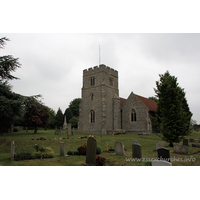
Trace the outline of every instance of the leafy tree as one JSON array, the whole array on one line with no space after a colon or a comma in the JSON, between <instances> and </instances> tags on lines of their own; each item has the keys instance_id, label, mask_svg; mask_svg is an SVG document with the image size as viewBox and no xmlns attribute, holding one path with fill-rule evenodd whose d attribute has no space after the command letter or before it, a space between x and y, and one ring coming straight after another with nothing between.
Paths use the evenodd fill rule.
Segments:
<instances>
[{"instance_id":1,"label":"leafy tree","mask_svg":"<svg viewBox=\"0 0 200 200\"><path fill-rule=\"evenodd\" d=\"M37 133L37 127L46 127L48 126L50 114L49 113L49 109L48 107L43 105L41 102L34 98L27 98L25 102L25 111L24 122L25 126L30 126L35 127L35 129L34 133Z\"/></svg>"},{"instance_id":2,"label":"leafy tree","mask_svg":"<svg viewBox=\"0 0 200 200\"><path fill-rule=\"evenodd\" d=\"M69 122L69 121L73 116L73 115L70 109L68 107L65 111L64 116L66 116L66 120L68 124Z\"/></svg>"},{"instance_id":3,"label":"leafy tree","mask_svg":"<svg viewBox=\"0 0 200 200\"><path fill-rule=\"evenodd\" d=\"M50 115L49 122L49 127L52 129L54 129L56 124L56 114L54 110L50 108L49 111Z\"/></svg>"},{"instance_id":4,"label":"leafy tree","mask_svg":"<svg viewBox=\"0 0 200 200\"><path fill-rule=\"evenodd\" d=\"M79 115L79 105L81 101L81 98L78 98L74 99L74 100L70 102L69 108L71 111L73 115L73 116L78 117Z\"/></svg>"},{"instance_id":5,"label":"leafy tree","mask_svg":"<svg viewBox=\"0 0 200 200\"><path fill-rule=\"evenodd\" d=\"M62 126L63 126L64 120L64 116L60 108L58 108L58 110L56 114L56 125L58 128Z\"/></svg>"},{"instance_id":6,"label":"leafy tree","mask_svg":"<svg viewBox=\"0 0 200 200\"><path fill-rule=\"evenodd\" d=\"M10 128L10 125L14 123L16 116L21 116L21 107L23 102L23 98L22 96L11 91L11 86L6 82L2 83L1 81L0 83L0 132L2 132L5 130Z\"/></svg>"},{"instance_id":7,"label":"leafy tree","mask_svg":"<svg viewBox=\"0 0 200 200\"><path fill-rule=\"evenodd\" d=\"M78 117L74 116L69 120L69 124L70 122L73 128L77 128L78 121Z\"/></svg>"},{"instance_id":8,"label":"leafy tree","mask_svg":"<svg viewBox=\"0 0 200 200\"><path fill-rule=\"evenodd\" d=\"M0 81L7 80L9 80L18 79L18 78L10 74L13 70L14 71L22 65L18 62L18 59L20 58L13 58L13 56L9 55L5 56L1 56L0 59ZM0 49L3 49L6 43L6 41L9 41L9 39L5 37L1 38L0 39Z\"/></svg>"},{"instance_id":9,"label":"leafy tree","mask_svg":"<svg viewBox=\"0 0 200 200\"><path fill-rule=\"evenodd\" d=\"M169 146L173 148L173 143L179 143L184 137L185 136L189 134L189 127L190 121L192 114L189 109L185 95L184 89L183 89L178 86L177 79L176 77L169 75L171 74L167 71L164 75L159 75L161 80L156 82L157 89L154 89L157 97L158 99L157 106L157 113L155 118L154 118L157 123L159 126L161 133L160 137L161 136L164 141L169 142Z\"/></svg>"}]
</instances>

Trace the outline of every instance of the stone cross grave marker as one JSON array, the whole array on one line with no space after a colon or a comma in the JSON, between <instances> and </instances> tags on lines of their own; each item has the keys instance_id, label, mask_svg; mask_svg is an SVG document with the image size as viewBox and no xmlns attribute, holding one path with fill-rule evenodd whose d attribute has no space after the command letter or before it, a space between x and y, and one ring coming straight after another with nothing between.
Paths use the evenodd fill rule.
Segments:
<instances>
[{"instance_id":1,"label":"stone cross grave marker","mask_svg":"<svg viewBox=\"0 0 200 200\"><path fill-rule=\"evenodd\" d=\"M60 144L60 154L61 156L65 156L65 143L63 142L58 143Z\"/></svg>"},{"instance_id":2,"label":"stone cross grave marker","mask_svg":"<svg viewBox=\"0 0 200 200\"><path fill-rule=\"evenodd\" d=\"M164 148L164 143L160 142L156 143L156 150L158 150L160 148Z\"/></svg>"},{"instance_id":3,"label":"stone cross grave marker","mask_svg":"<svg viewBox=\"0 0 200 200\"><path fill-rule=\"evenodd\" d=\"M184 154L188 154L189 147L185 145L174 145L174 151L175 153Z\"/></svg>"},{"instance_id":4,"label":"stone cross grave marker","mask_svg":"<svg viewBox=\"0 0 200 200\"><path fill-rule=\"evenodd\" d=\"M139 144L139 141L137 140L132 140L132 144Z\"/></svg>"},{"instance_id":5,"label":"stone cross grave marker","mask_svg":"<svg viewBox=\"0 0 200 200\"><path fill-rule=\"evenodd\" d=\"M142 158L142 146L138 144L132 144L132 158Z\"/></svg>"},{"instance_id":6,"label":"stone cross grave marker","mask_svg":"<svg viewBox=\"0 0 200 200\"><path fill-rule=\"evenodd\" d=\"M124 156L125 154L124 150L124 146L122 142L119 141L115 143L115 150L117 155L123 155Z\"/></svg>"},{"instance_id":7,"label":"stone cross grave marker","mask_svg":"<svg viewBox=\"0 0 200 200\"><path fill-rule=\"evenodd\" d=\"M93 137L89 137L87 143L86 159L86 164L90 166L95 166L96 164L96 151L97 143L95 138Z\"/></svg>"},{"instance_id":8,"label":"stone cross grave marker","mask_svg":"<svg viewBox=\"0 0 200 200\"><path fill-rule=\"evenodd\" d=\"M71 125L71 123L68 123L68 127L67 134L68 136L72 136Z\"/></svg>"},{"instance_id":9,"label":"stone cross grave marker","mask_svg":"<svg viewBox=\"0 0 200 200\"><path fill-rule=\"evenodd\" d=\"M189 146L189 140L187 139L183 139L183 145Z\"/></svg>"},{"instance_id":10,"label":"stone cross grave marker","mask_svg":"<svg viewBox=\"0 0 200 200\"><path fill-rule=\"evenodd\" d=\"M11 158L10 156L12 162L14 159L15 145L14 141L12 141L11 144Z\"/></svg>"},{"instance_id":11,"label":"stone cross grave marker","mask_svg":"<svg viewBox=\"0 0 200 200\"><path fill-rule=\"evenodd\" d=\"M152 166L172 166L172 163L168 162L164 160L153 160L152 162Z\"/></svg>"},{"instance_id":12,"label":"stone cross grave marker","mask_svg":"<svg viewBox=\"0 0 200 200\"><path fill-rule=\"evenodd\" d=\"M160 160L164 160L170 162L170 151L168 149L164 148L160 148L157 150L158 154L158 159Z\"/></svg>"},{"instance_id":13,"label":"stone cross grave marker","mask_svg":"<svg viewBox=\"0 0 200 200\"><path fill-rule=\"evenodd\" d=\"M106 148L106 151L108 151L108 146L109 148L108 142L106 146L105 144Z\"/></svg>"}]
</instances>

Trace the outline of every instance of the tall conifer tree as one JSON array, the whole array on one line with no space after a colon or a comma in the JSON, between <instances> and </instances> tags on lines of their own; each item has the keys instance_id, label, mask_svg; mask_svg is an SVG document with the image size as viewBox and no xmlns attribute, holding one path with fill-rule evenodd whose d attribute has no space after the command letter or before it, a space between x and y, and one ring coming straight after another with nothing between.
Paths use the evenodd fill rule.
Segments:
<instances>
[{"instance_id":1,"label":"tall conifer tree","mask_svg":"<svg viewBox=\"0 0 200 200\"><path fill-rule=\"evenodd\" d=\"M192 116L192 114L189 109L185 95L184 89L178 86L177 79L176 77L169 75L171 74L167 71L164 75L159 75L161 80L156 82L157 89L154 89L157 97L158 97L157 109L157 113L155 119L160 128L161 136L164 141L169 142L169 146L173 148L173 143L179 143L184 137L185 136L189 134L189 128L190 120Z\"/></svg>"}]
</instances>

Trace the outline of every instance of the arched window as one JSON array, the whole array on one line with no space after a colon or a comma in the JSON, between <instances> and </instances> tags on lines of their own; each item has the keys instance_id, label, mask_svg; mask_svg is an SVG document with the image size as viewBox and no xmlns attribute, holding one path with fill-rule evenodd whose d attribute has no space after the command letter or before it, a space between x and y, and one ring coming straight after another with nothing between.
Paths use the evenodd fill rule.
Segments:
<instances>
[{"instance_id":1,"label":"arched window","mask_svg":"<svg viewBox=\"0 0 200 200\"><path fill-rule=\"evenodd\" d=\"M131 122L136 121L136 113L134 109L132 109L131 112L131 117L130 115Z\"/></svg>"},{"instance_id":2,"label":"arched window","mask_svg":"<svg viewBox=\"0 0 200 200\"><path fill-rule=\"evenodd\" d=\"M90 112L90 121L91 123L95 123L95 112L96 111L92 110Z\"/></svg>"},{"instance_id":3,"label":"arched window","mask_svg":"<svg viewBox=\"0 0 200 200\"><path fill-rule=\"evenodd\" d=\"M93 78L90 78L90 82L91 86L95 85L95 77L91 77Z\"/></svg>"}]
</instances>

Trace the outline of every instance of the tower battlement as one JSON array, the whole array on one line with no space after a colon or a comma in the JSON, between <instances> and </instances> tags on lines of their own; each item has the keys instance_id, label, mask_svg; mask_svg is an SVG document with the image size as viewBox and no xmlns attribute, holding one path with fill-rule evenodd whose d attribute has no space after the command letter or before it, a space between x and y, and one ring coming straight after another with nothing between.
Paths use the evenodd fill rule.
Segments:
<instances>
[{"instance_id":1,"label":"tower battlement","mask_svg":"<svg viewBox=\"0 0 200 200\"><path fill-rule=\"evenodd\" d=\"M97 66L96 66L92 68L90 68L83 70L83 75L86 76L95 74L99 72L105 72L114 76L117 76L118 78L118 71L113 69L114 68L111 68L103 64L102 63L99 67Z\"/></svg>"}]
</instances>

